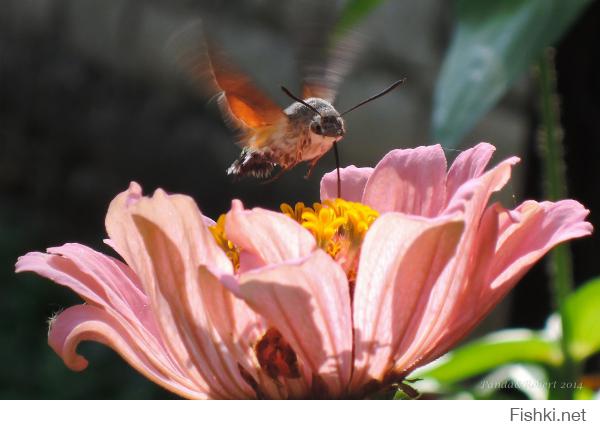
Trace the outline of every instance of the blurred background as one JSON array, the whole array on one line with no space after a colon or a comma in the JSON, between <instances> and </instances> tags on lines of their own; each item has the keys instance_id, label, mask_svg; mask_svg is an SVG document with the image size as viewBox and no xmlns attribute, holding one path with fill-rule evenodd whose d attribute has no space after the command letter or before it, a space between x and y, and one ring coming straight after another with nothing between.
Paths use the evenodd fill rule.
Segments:
<instances>
[{"instance_id":1,"label":"blurred background","mask_svg":"<svg viewBox=\"0 0 600 430\"><path fill-rule=\"evenodd\" d=\"M146 381L106 347L87 343L80 348L90 361L90 368L79 374L69 371L46 343L47 318L79 300L71 293L31 274L13 275L14 263L20 254L68 242L80 242L109 253L104 244L104 216L110 200L135 179L149 192L158 187L193 196L205 214L214 218L228 209L232 198L242 198L247 205L278 208L280 202L317 202L320 176L334 168L333 153L324 157L309 180L303 179L305 167L298 167L275 182L266 185L250 180L233 183L224 171L240 152L214 104L194 89L173 64L168 40L196 19L210 21L212 35L222 49L283 106L290 103L278 88L283 84L298 92L297 38L293 33L297 7L315 7L310 1L252 0L0 0L0 364L0 398L171 398L170 394ZM330 2L343 11L353 5L354 15L342 15L367 42L342 86L336 104L343 110L404 76L406 85L347 117L347 135L340 146L341 164L372 166L390 149L442 142L450 160L464 147L486 140L499 148L494 162L513 154L523 158L504 198L510 207L527 198L544 199L539 146L540 109L534 64L542 49L553 44L566 158L568 195L591 209L590 222L600 226L598 180L594 170L600 167L600 1L583 1L568 14L556 7L539 29L531 24L503 31L500 23L512 14L522 20L545 15L535 9L523 12L526 1L508 0L509 7L488 14L483 5L470 16L464 9L470 1L410 0ZM546 267L542 262L531 271L475 336L507 326L541 330L553 308ZM575 285L599 275L600 239L595 236L572 243ZM508 61L497 60L487 46L489 34L469 24L489 22L501 49L510 49ZM483 106L461 97L468 89L491 83L477 100L485 100ZM597 353L585 360L585 372L596 372L600 369ZM452 77L463 75L469 79L458 85ZM469 35L471 45L460 46ZM467 73L456 68L456 64L466 66ZM519 39L509 39L519 30Z\"/></svg>"}]
</instances>

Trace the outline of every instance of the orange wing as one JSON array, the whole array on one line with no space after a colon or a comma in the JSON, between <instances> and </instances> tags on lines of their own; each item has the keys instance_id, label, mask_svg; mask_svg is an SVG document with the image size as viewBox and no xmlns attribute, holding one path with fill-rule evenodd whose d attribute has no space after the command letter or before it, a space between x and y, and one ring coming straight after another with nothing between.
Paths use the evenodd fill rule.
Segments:
<instances>
[{"instance_id":1,"label":"orange wing","mask_svg":"<svg viewBox=\"0 0 600 430\"><path fill-rule=\"evenodd\" d=\"M216 86L222 93L219 101L219 105L226 119L238 128L247 129L253 129L271 126L275 124L285 117L281 107L274 102L254 86L246 76L239 72L235 71L230 67L225 67L223 63L218 63L211 57L211 68Z\"/></svg>"},{"instance_id":2,"label":"orange wing","mask_svg":"<svg viewBox=\"0 0 600 430\"><path fill-rule=\"evenodd\" d=\"M217 92L221 93L218 100L220 108L227 123L244 133L240 144L244 146L249 145L255 146L259 143L267 140L261 137L268 135L287 118L280 107L254 85L245 74L230 65L211 45L204 34L200 23L194 23L174 36L171 41L171 46L176 56L176 61L188 77L198 84L201 91L211 96ZM258 136L262 138L258 139L252 137Z\"/></svg>"}]
</instances>

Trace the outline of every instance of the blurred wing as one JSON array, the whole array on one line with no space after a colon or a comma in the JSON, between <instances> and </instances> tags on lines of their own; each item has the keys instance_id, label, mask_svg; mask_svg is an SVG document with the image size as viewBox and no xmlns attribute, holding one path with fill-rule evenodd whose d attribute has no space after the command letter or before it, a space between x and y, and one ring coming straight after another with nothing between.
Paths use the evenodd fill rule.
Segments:
<instances>
[{"instance_id":1,"label":"blurred wing","mask_svg":"<svg viewBox=\"0 0 600 430\"><path fill-rule=\"evenodd\" d=\"M344 79L350 71L358 54L362 41L360 36L356 33L349 33L334 41L334 45L327 52L327 59L323 66L314 64L311 66L305 66L304 70L303 89L303 97L317 97L322 98L332 103L334 102L339 88Z\"/></svg>"},{"instance_id":2,"label":"blurred wing","mask_svg":"<svg viewBox=\"0 0 600 430\"><path fill-rule=\"evenodd\" d=\"M176 62L178 66L183 68L186 75L199 85L200 89L211 96L216 93L220 93L218 101L221 110L228 124L236 128L248 132L273 125L284 119L285 115L280 107L254 85L246 75L227 62L208 42L202 31L201 23L196 23L185 29L172 38L171 45L176 55Z\"/></svg>"},{"instance_id":3,"label":"blurred wing","mask_svg":"<svg viewBox=\"0 0 600 430\"><path fill-rule=\"evenodd\" d=\"M255 128L264 127L275 124L285 116L280 106L279 106L263 93L255 87L251 81L244 75L239 72L235 71L230 67L224 67L223 64L215 64L214 59L212 61L212 72L215 86L223 93L219 98L219 105L226 119L239 128Z\"/></svg>"},{"instance_id":4,"label":"blurred wing","mask_svg":"<svg viewBox=\"0 0 600 430\"><path fill-rule=\"evenodd\" d=\"M299 57L303 79L302 94L303 98L318 97L333 103L340 85L345 77L349 72L364 45L364 38L361 34L349 30L341 34L333 34L339 14L335 2L313 1L296 2L303 5L302 11L293 13L299 23L294 31L298 34Z\"/></svg>"}]
</instances>

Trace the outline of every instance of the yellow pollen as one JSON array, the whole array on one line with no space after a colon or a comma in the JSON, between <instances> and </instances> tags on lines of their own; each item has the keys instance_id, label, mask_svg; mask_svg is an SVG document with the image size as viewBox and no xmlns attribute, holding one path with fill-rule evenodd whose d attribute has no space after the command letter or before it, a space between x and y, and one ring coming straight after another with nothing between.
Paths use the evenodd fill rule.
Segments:
<instances>
[{"instance_id":1,"label":"yellow pollen","mask_svg":"<svg viewBox=\"0 0 600 430\"><path fill-rule=\"evenodd\" d=\"M227 239L225 232L225 223L226 215L222 213L219 217L215 225L208 227L218 245L226 254L232 263L236 272L238 271L239 267L239 250L232 242Z\"/></svg>"},{"instance_id":2,"label":"yellow pollen","mask_svg":"<svg viewBox=\"0 0 600 430\"><path fill-rule=\"evenodd\" d=\"M313 234L319 246L333 257L337 259L341 251L359 247L369 227L379 215L377 211L365 205L359 203L346 201L340 198L333 200L326 200L322 204L316 203L311 207L307 207L301 202L295 204L294 208L287 204L280 205L282 212L299 223Z\"/></svg>"},{"instance_id":3,"label":"yellow pollen","mask_svg":"<svg viewBox=\"0 0 600 430\"><path fill-rule=\"evenodd\" d=\"M317 245L343 266L351 283L355 279L361 245L366 233L372 224L378 218L379 213L373 209L360 203L346 201L340 198L333 200L327 200L322 203L314 203L312 207L308 207L302 202L296 203L293 207L285 203L280 206L282 213L299 223L315 237ZM209 228L217 244L226 254L232 263L236 272L239 270L240 249L228 239L225 233L225 226L226 214L221 214L214 225Z\"/></svg>"}]
</instances>

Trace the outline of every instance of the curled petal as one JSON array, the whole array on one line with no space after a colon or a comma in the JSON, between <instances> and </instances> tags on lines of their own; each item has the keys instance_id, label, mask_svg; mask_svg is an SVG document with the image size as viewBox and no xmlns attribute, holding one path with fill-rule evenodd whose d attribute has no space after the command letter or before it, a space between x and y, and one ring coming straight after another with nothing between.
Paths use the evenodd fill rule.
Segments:
<instances>
[{"instance_id":1,"label":"curled petal","mask_svg":"<svg viewBox=\"0 0 600 430\"><path fill-rule=\"evenodd\" d=\"M430 217L438 214L444 205L446 172L446 158L440 145L431 146L391 151L378 163L368 181L364 190L363 203L382 213L391 211Z\"/></svg>"},{"instance_id":2,"label":"curled petal","mask_svg":"<svg viewBox=\"0 0 600 430\"><path fill-rule=\"evenodd\" d=\"M490 170L479 176L473 178L462 184L450 198L443 212L449 214L455 212L458 207L460 212L466 212L467 220L467 226L477 227L479 220L488 206L488 201L493 193L501 190L510 179L512 171L512 167L521 160L517 157L512 157L503 161Z\"/></svg>"},{"instance_id":3,"label":"curled petal","mask_svg":"<svg viewBox=\"0 0 600 430\"><path fill-rule=\"evenodd\" d=\"M283 214L259 208L245 211L240 201L234 201L231 210L227 215L225 227L227 237L245 253L240 254L240 259L247 259L247 261L241 261L241 266L246 269L272 264L277 264L291 260L296 260L307 256L317 247L313 236L296 222ZM252 263L248 264L251 259Z\"/></svg>"},{"instance_id":4,"label":"curled petal","mask_svg":"<svg viewBox=\"0 0 600 430\"><path fill-rule=\"evenodd\" d=\"M359 168L353 165L344 168L340 168L341 188L341 198L354 202L362 202L363 194L366 184L374 169L369 167ZM324 175L320 184L320 191L321 201L337 198L337 185L338 179L336 170L335 170Z\"/></svg>"},{"instance_id":5,"label":"curled petal","mask_svg":"<svg viewBox=\"0 0 600 430\"><path fill-rule=\"evenodd\" d=\"M590 212L575 200L563 200L558 202L544 202L526 201L517 208L512 216L517 222L512 221L507 214L500 214L503 218L499 221L502 226L499 234L498 245L488 277L491 282L491 289L496 290L511 286L538 260L552 248L558 244L568 240L589 235L593 232L592 225L584 220Z\"/></svg>"},{"instance_id":6,"label":"curled petal","mask_svg":"<svg viewBox=\"0 0 600 430\"><path fill-rule=\"evenodd\" d=\"M107 310L111 315L126 319L132 329L138 331L149 343L162 350L155 321L150 311L148 299L140 289L137 277L127 266L117 260L97 252L83 245L77 244L68 244L48 249L48 254L36 252L29 253L19 258L16 265L16 272L32 271L57 283L68 287L89 303L93 303Z\"/></svg>"},{"instance_id":7,"label":"curled petal","mask_svg":"<svg viewBox=\"0 0 600 430\"><path fill-rule=\"evenodd\" d=\"M454 195L456 191L461 185L474 178L480 177L495 151L495 147L487 143L480 143L474 147L464 151L459 154L453 163L448 172L446 180L446 199L448 200Z\"/></svg>"},{"instance_id":8,"label":"curled petal","mask_svg":"<svg viewBox=\"0 0 600 430\"><path fill-rule=\"evenodd\" d=\"M182 369L174 363L170 353L161 339L148 299L139 287L139 281L131 269L119 261L79 244L68 244L63 246L49 249L52 254L33 252L19 258L16 268L16 272L32 271L57 283L69 287L87 302L103 309L128 332L128 336L136 342L136 348L145 351L156 367L162 369L163 373L169 374L183 385L194 386L184 379Z\"/></svg>"},{"instance_id":9,"label":"curled petal","mask_svg":"<svg viewBox=\"0 0 600 430\"><path fill-rule=\"evenodd\" d=\"M64 361L69 368L75 371L81 371L87 367L88 361L76 352L77 345L83 341L94 341L105 344L117 352L133 367L147 378L169 390L188 398L206 398L205 394L182 385L155 366L147 356L147 352L141 349L125 328L105 311L94 306L82 305L77 305L67 309L58 315L51 323L49 334L49 343L52 348Z\"/></svg>"},{"instance_id":10,"label":"curled petal","mask_svg":"<svg viewBox=\"0 0 600 430\"><path fill-rule=\"evenodd\" d=\"M148 299L142 290L138 279L128 266L113 258L100 253L86 246L74 243L48 249L48 254L36 252L29 253L19 258L16 265L16 272L32 271L59 284L67 286L87 301L109 308L128 318L133 322L141 321L147 328L154 330L153 323L148 306Z\"/></svg>"},{"instance_id":11,"label":"curled petal","mask_svg":"<svg viewBox=\"0 0 600 430\"><path fill-rule=\"evenodd\" d=\"M425 362L436 358L454 345L476 326L497 304L535 263L540 259L553 247L568 240L589 235L592 231L592 225L584 220L589 212L578 202L571 200L565 200L554 203L544 202L526 201L512 212L502 209L500 205L490 207L483 218L478 236L480 245L477 249L478 266L469 279L469 289L457 306L465 312L455 312L454 318L447 323L447 332L438 334L439 339L431 343L438 346L429 354Z\"/></svg>"},{"instance_id":12,"label":"curled petal","mask_svg":"<svg viewBox=\"0 0 600 430\"><path fill-rule=\"evenodd\" d=\"M440 275L455 252L464 226L463 220L453 218L427 220L390 212L382 216L372 225L363 244L355 290L353 308L355 336L355 368L351 386L356 389L372 380L382 381L394 365L402 365L398 361L402 351L412 339L418 327L428 322L423 320L423 311Z\"/></svg>"},{"instance_id":13,"label":"curled petal","mask_svg":"<svg viewBox=\"0 0 600 430\"><path fill-rule=\"evenodd\" d=\"M319 250L301 262L288 263L246 273L241 276L238 294L256 311L265 317L283 336L290 344L302 362L309 368L313 375L319 375L328 391L328 396L337 397L345 391L350 378L351 371L352 335L350 298L346 276L342 269L323 251Z\"/></svg>"}]
</instances>

